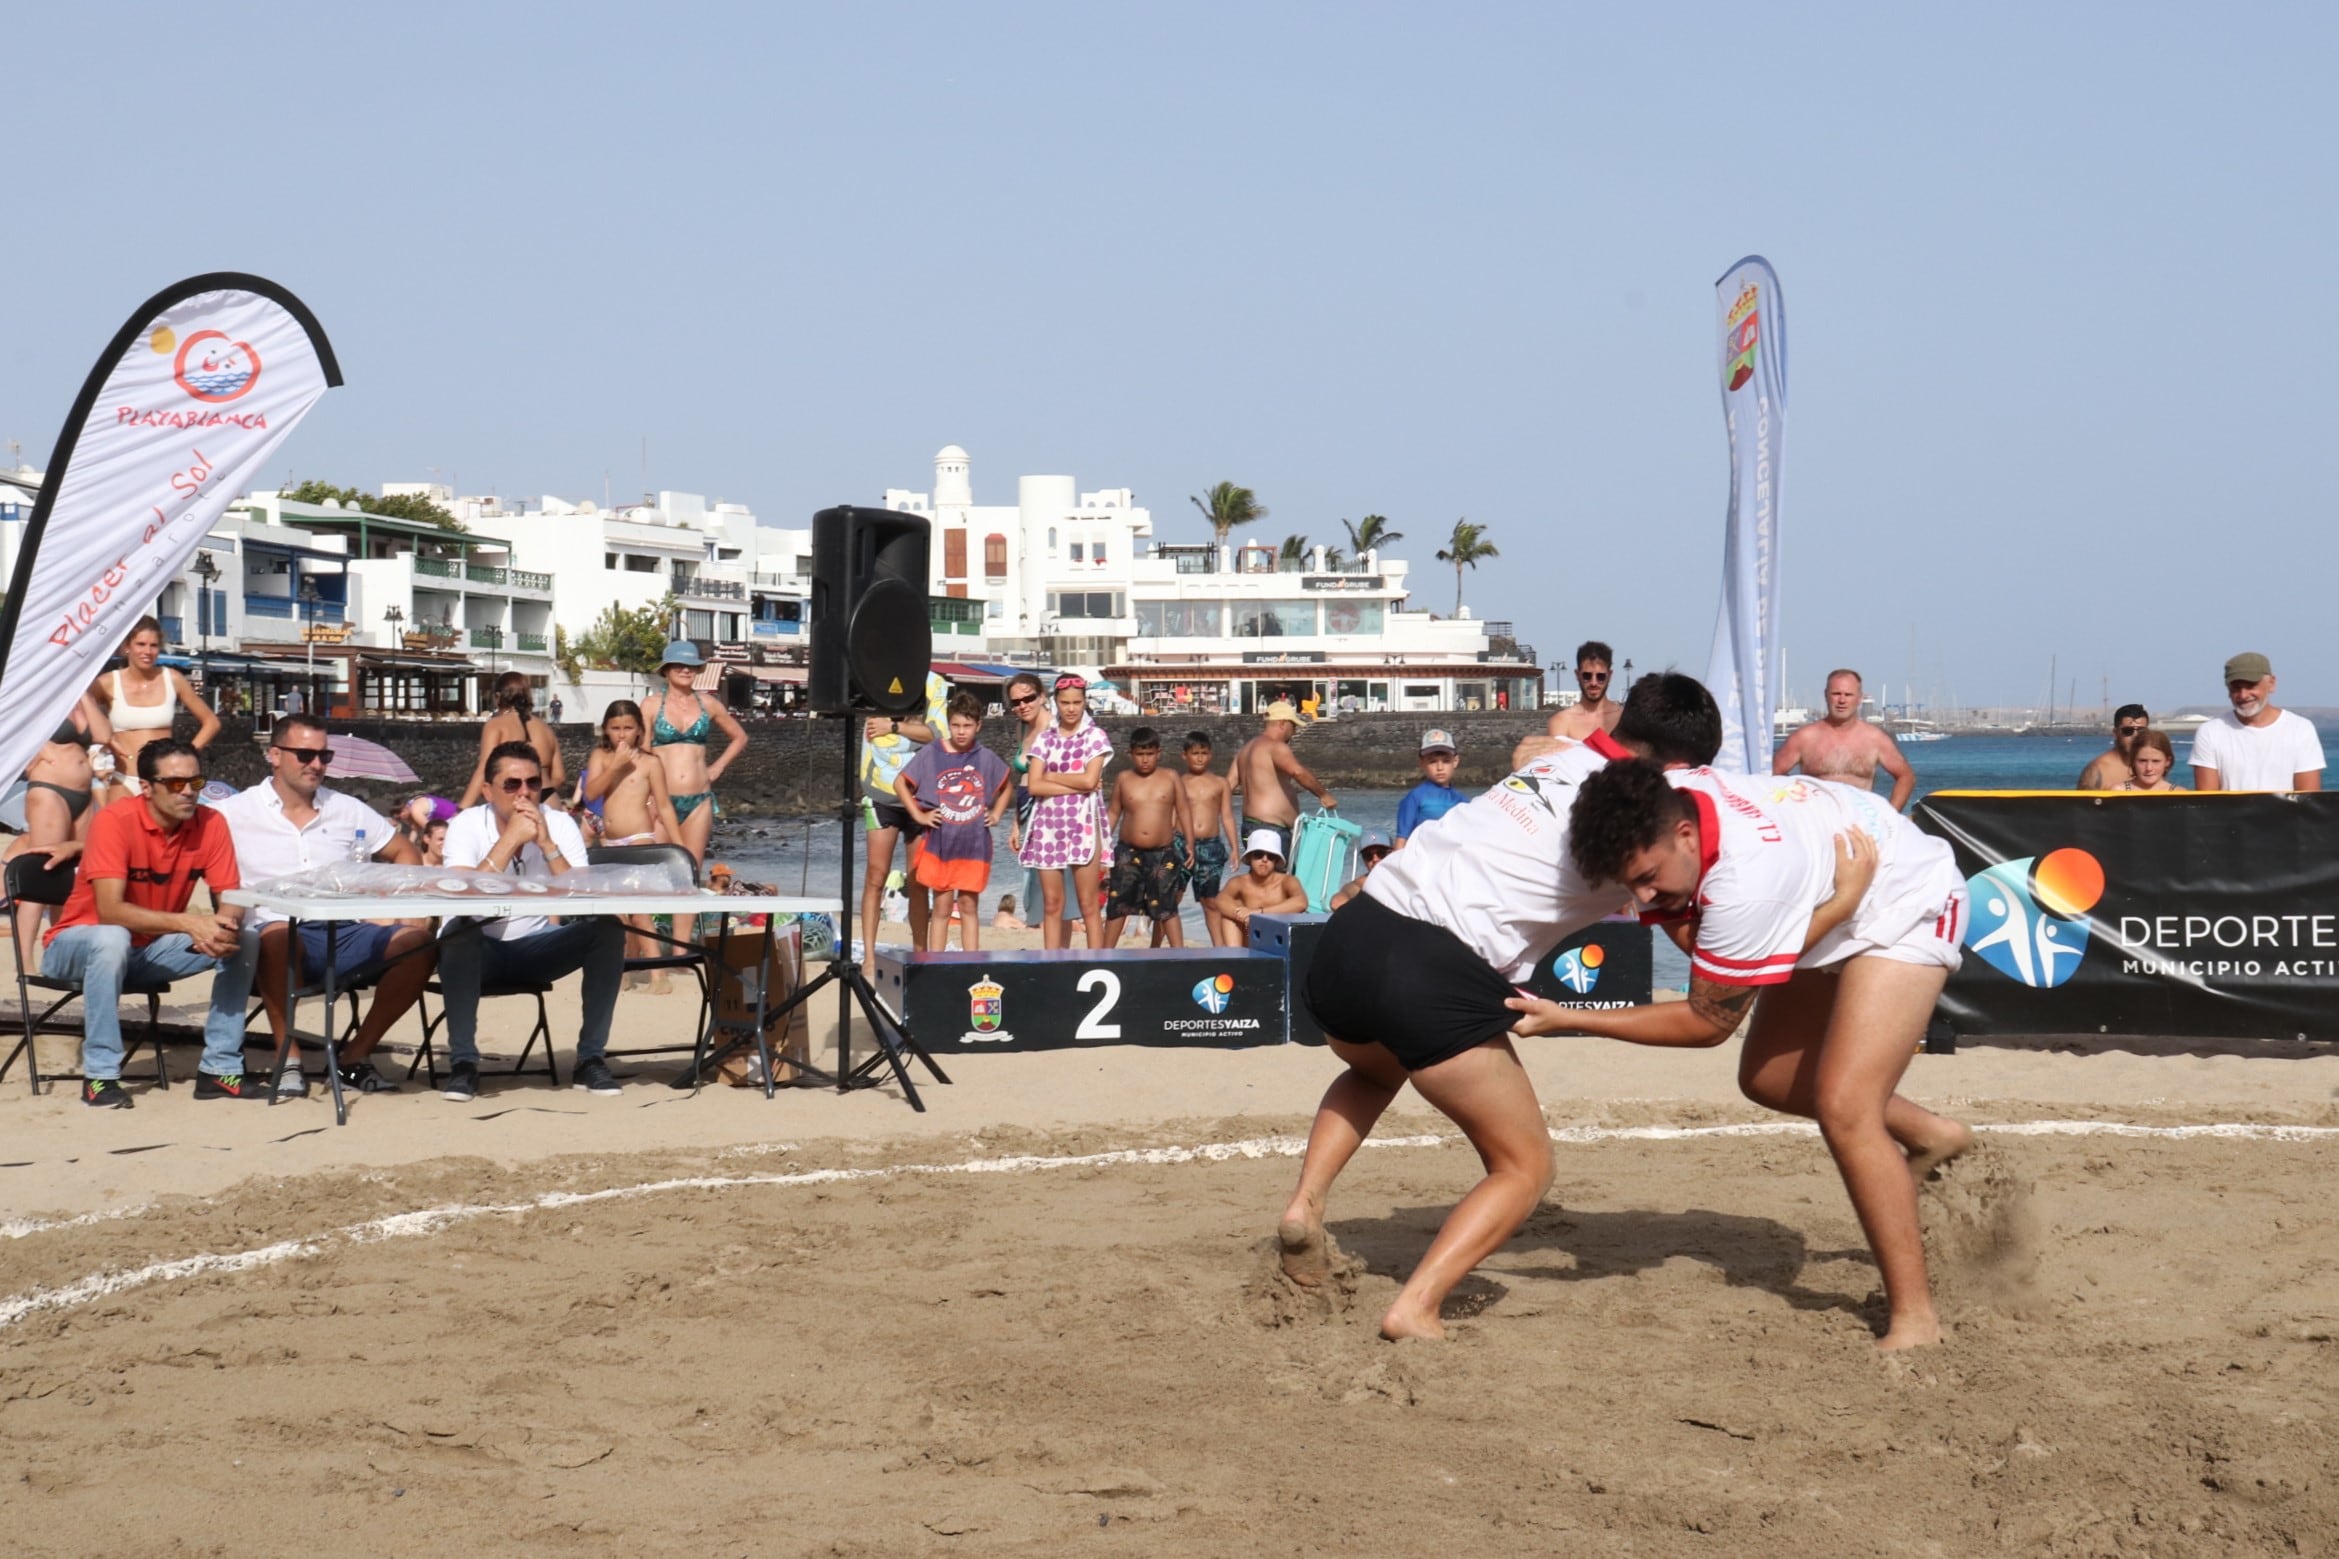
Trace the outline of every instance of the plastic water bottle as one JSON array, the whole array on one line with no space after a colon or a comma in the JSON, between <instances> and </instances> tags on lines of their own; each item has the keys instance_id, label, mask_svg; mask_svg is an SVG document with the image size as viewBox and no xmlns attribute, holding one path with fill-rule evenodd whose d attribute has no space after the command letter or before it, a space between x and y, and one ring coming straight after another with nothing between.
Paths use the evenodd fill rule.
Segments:
<instances>
[{"instance_id":1,"label":"plastic water bottle","mask_svg":"<svg viewBox=\"0 0 2339 1559\"><path fill-rule=\"evenodd\" d=\"M361 828L355 831L351 846L349 859L356 864L364 864L370 860L370 852L368 848L366 831Z\"/></svg>"},{"instance_id":2,"label":"plastic water bottle","mask_svg":"<svg viewBox=\"0 0 2339 1559\"><path fill-rule=\"evenodd\" d=\"M865 795L860 798L859 804L865 832L876 832L880 826L871 799Z\"/></svg>"}]
</instances>

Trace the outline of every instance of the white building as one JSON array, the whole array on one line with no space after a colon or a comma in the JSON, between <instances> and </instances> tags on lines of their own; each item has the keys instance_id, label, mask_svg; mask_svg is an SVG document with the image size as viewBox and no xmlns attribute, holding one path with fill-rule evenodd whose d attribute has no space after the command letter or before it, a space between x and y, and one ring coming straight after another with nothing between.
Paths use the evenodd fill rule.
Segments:
<instances>
[{"instance_id":1,"label":"white building","mask_svg":"<svg viewBox=\"0 0 2339 1559\"><path fill-rule=\"evenodd\" d=\"M1082 493L1070 476L1022 476L1014 506L975 503L968 452L952 444L937 453L932 493L888 489L883 505L933 522L930 588L935 596L936 661L982 656L1098 669L1147 709L1252 712L1278 694L1316 698L1324 711L1382 709L1433 711L1534 705L1542 676L1530 652L1508 643L1507 625L1438 617L1408 607L1409 564L1373 554L1332 565L1323 546L1286 564L1271 543L1155 542L1152 517L1127 488Z\"/></svg>"}]
</instances>

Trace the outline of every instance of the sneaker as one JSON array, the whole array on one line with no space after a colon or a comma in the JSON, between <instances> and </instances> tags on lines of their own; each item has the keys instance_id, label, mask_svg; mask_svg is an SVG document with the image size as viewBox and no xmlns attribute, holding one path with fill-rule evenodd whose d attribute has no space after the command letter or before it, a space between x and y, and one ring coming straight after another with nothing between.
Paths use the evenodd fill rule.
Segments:
<instances>
[{"instance_id":1,"label":"sneaker","mask_svg":"<svg viewBox=\"0 0 2339 1559\"><path fill-rule=\"evenodd\" d=\"M198 1100L222 1099L257 1100L265 1101L272 1096L266 1079L252 1074L209 1074L198 1070L194 1096Z\"/></svg>"},{"instance_id":2,"label":"sneaker","mask_svg":"<svg viewBox=\"0 0 2339 1559\"><path fill-rule=\"evenodd\" d=\"M573 1074L573 1086L600 1095L619 1095L623 1088L604 1059L596 1057L578 1063Z\"/></svg>"},{"instance_id":3,"label":"sneaker","mask_svg":"<svg viewBox=\"0 0 2339 1559\"><path fill-rule=\"evenodd\" d=\"M340 1068L339 1076L342 1088L368 1094L400 1092L399 1085L376 1069L370 1061L361 1061Z\"/></svg>"},{"instance_id":4,"label":"sneaker","mask_svg":"<svg viewBox=\"0 0 2339 1559\"><path fill-rule=\"evenodd\" d=\"M134 1101L117 1079L94 1079L85 1081L82 1093L82 1102L90 1108L127 1109L134 1107Z\"/></svg>"},{"instance_id":5,"label":"sneaker","mask_svg":"<svg viewBox=\"0 0 2339 1559\"><path fill-rule=\"evenodd\" d=\"M280 1099L307 1098L309 1094L309 1084L304 1072L296 1069L288 1069L277 1083L275 1088L276 1096Z\"/></svg>"},{"instance_id":6,"label":"sneaker","mask_svg":"<svg viewBox=\"0 0 2339 1559\"><path fill-rule=\"evenodd\" d=\"M469 1102L475 1098L478 1090L478 1070L476 1062L457 1062L451 1067L441 1091L444 1098L460 1102Z\"/></svg>"}]
</instances>

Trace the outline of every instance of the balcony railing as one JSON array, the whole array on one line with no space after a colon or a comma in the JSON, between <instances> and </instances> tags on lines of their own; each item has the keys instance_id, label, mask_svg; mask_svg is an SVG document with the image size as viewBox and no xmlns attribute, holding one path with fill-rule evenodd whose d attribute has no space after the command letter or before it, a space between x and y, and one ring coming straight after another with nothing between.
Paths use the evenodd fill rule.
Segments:
<instances>
[{"instance_id":1,"label":"balcony railing","mask_svg":"<svg viewBox=\"0 0 2339 1559\"><path fill-rule=\"evenodd\" d=\"M746 600L747 588L744 582L695 576L686 576L676 580L676 594L686 598L742 601Z\"/></svg>"},{"instance_id":2,"label":"balcony railing","mask_svg":"<svg viewBox=\"0 0 2339 1559\"><path fill-rule=\"evenodd\" d=\"M553 589L553 578L551 574L517 569L506 570L510 585L515 588L549 591Z\"/></svg>"},{"instance_id":3,"label":"balcony railing","mask_svg":"<svg viewBox=\"0 0 2339 1559\"><path fill-rule=\"evenodd\" d=\"M344 603L327 601L305 604L286 596L247 594L244 598L245 615L289 620L298 617L311 622L336 624L345 621Z\"/></svg>"},{"instance_id":4,"label":"balcony railing","mask_svg":"<svg viewBox=\"0 0 2339 1559\"><path fill-rule=\"evenodd\" d=\"M468 630L467 640L470 647L476 649L500 649L509 641L500 629L475 627Z\"/></svg>"},{"instance_id":5,"label":"balcony railing","mask_svg":"<svg viewBox=\"0 0 2339 1559\"><path fill-rule=\"evenodd\" d=\"M470 582L494 585L503 585L507 583L507 570L503 568L476 564L465 564L463 578Z\"/></svg>"},{"instance_id":6,"label":"balcony railing","mask_svg":"<svg viewBox=\"0 0 2339 1559\"><path fill-rule=\"evenodd\" d=\"M447 560L417 557L412 560L415 574L433 577L455 579L463 577L461 565Z\"/></svg>"},{"instance_id":7,"label":"balcony railing","mask_svg":"<svg viewBox=\"0 0 2339 1559\"><path fill-rule=\"evenodd\" d=\"M521 631L512 635L512 645L517 651L542 654L550 652L550 645L546 635Z\"/></svg>"},{"instance_id":8,"label":"balcony railing","mask_svg":"<svg viewBox=\"0 0 2339 1559\"><path fill-rule=\"evenodd\" d=\"M759 620L752 623L752 634L757 637L796 636L802 634L803 624L796 620Z\"/></svg>"}]
</instances>

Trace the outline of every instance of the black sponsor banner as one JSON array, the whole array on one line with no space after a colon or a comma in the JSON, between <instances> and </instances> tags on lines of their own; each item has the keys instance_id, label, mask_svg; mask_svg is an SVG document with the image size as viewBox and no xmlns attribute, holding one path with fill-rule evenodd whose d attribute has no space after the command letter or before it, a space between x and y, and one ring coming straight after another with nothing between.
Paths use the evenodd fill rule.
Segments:
<instances>
[{"instance_id":1,"label":"black sponsor banner","mask_svg":"<svg viewBox=\"0 0 2339 1559\"><path fill-rule=\"evenodd\" d=\"M1653 998L1652 930L1635 920L1604 920L1562 942L1540 960L1527 989L1564 1006L1591 1008L1622 1008L1649 1004Z\"/></svg>"},{"instance_id":2,"label":"black sponsor banner","mask_svg":"<svg viewBox=\"0 0 2339 1559\"><path fill-rule=\"evenodd\" d=\"M1939 1010L1963 1034L2125 1034L2251 1038L2339 1039L2339 796L2248 794L2153 795L1942 792L1923 799L1913 814L1920 827L1952 844L1971 891L1962 967L1949 981Z\"/></svg>"},{"instance_id":3,"label":"black sponsor banner","mask_svg":"<svg viewBox=\"0 0 2339 1559\"><path fill-rule=\"evenodd\" d=\"M934 1054L1130 1045L1232 1048L1287 1042L1284 959L1242 949L1190 948L918 953L897 946L880 948L871 963L872 981L882 1001L903 1019L907 1033Z\"/></svg>"}]
</instances>

